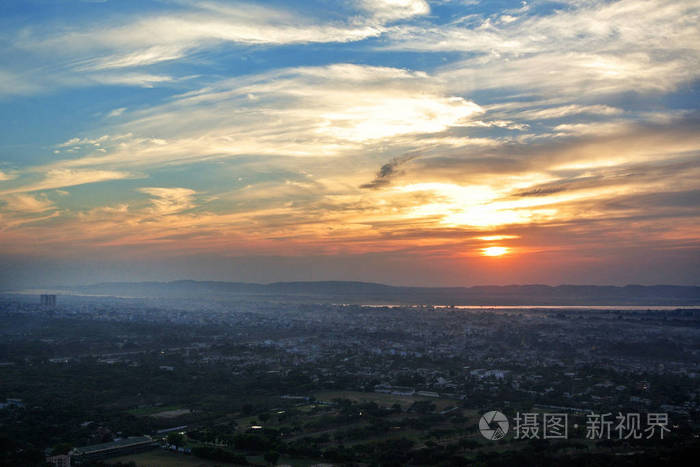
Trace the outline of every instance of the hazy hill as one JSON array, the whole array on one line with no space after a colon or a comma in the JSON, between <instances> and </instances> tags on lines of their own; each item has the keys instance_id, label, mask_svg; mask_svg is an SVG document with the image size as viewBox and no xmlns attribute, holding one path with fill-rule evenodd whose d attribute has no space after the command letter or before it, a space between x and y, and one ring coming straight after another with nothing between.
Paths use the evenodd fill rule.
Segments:
<instances>
[{"instance_id":1,"label":"hazy hill","mask_svg":"<svg viewBox=\"0 0 700 467\"><path fill-rule=\"evenodd\" d=\"M543 285L478 286L470 287L398 287L374 283L339 281L309 282L282 282L267 284L185 280L168 282L106 283L60 288L68 293L106 295L133 297L205 299L263 299L276 300L374 304L389 303L458 305L700 305L700 287L659 285L651 286L628 285L623 287L609 286L585 286L563 285L554 287Z\"/></svg>"}]
</instances>

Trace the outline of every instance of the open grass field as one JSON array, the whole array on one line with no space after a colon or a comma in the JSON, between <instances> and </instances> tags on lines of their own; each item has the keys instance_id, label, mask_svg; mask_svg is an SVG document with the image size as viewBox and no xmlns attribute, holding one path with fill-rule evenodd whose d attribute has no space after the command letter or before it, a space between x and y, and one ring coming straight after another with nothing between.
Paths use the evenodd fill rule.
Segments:
<instances>
[{"instance_id":1,"label":"open grass field","mask_svg":"<svg viewBox=\"0 0 700 467\"><path fill-rule=\"evenodd\" d=\"M219 461L211 461L198 458L194 456L174 453L164 450L159 449L150 451L124 456L109 459L106 461L107 465L115 464L119 462L126 463L134 461L138 467L202 467L233 466L237 464L226 463ZM301 459L294 459L283 456L278 460L278 465L290 465L294 467L304 467L321 463L323 461L317 460ZM263 466L267 465L262 455L258 456L248 456L248 460L251 464Z\"/></svg>"},{"instance_id":2,"label":"open grass field","mask_svg":"<svg viewBox=\"0 0 700 467\"><path fill-rule=\"evenodd\" d=\"M189 414L189 409L184 409L180 406L162 406L158 407L145 407L128 410L127 413L136 416L140 417L151 416L161 413L183 410L188 410Z\"/></svg>"},{"instance_id":3,"label":"open grass field","mask_svg":"<svg viewBox=\"0 0 700 467\"><path fill-rule=\"evenodd\" d=\"M176 418L180 416L190 414L192 410L188 409L178 409L174 410L168 410L162 411L148 415L155 418L162 418L166 419L171 418Z\"/></svg>"}]
</instances>

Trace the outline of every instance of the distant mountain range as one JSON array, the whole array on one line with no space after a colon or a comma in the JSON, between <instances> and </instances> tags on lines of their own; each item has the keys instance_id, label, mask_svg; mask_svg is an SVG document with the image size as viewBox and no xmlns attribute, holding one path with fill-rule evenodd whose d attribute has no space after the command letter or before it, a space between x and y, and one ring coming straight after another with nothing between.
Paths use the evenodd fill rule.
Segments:
<instances>
[{"instance_id":1,"label":"distant mountain range","mask_svg":"<svg viewBox=\"0 0 700 467\"><path fill-rule=\"evenodd\" d=\"M130 283L118 282L58 288L65 293L133 297L227 300L234 299L248 300L259 299L277 301L328 303L468 305L530 305L534 306L575 305L629 305L638 306L665 305L669 306L700 305L700 287L660 285L649 286L629 285L625 287L564 285L558 286L526 285L456 287L399 287L375 283L339 281L305 282L280 282L268 284L230 282L181 280L169 282L138 282Z\"/></svg>"}]
</instances>

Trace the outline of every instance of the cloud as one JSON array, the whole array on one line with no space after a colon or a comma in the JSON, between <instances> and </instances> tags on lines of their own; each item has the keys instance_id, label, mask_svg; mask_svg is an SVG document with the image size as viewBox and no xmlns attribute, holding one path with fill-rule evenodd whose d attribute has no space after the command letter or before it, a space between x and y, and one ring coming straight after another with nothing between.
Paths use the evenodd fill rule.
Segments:
<instances>
[{"instance_id":1,"label":"cloud","mask_svg":"<svg viewBox=\"0 0 700 467\"><path fill-rule=\"evenodd\" d=\"M537 140L468 137L470 131L512 131L495 125L475 125L473 120L436 115L439 126L416 132L397 133L391 126L416 116L400 111L380 139L370 132L361 140L325 130L328 116L348 108L394 103L394 99L435 97L438 107L451 97L432 75L395 68L341 65L295 68L221 81L208 87L176 97L163 105L129 112L129 119L111 128L108 136L72 138L59 146L66 148L106 149L54 163L66 170L144 171L166 173L185 163L207 180L206 193L195 184L190 188L145 187L137 190L150 197L147 205L131 201L128 208L90 212L73 219L62 213L65 229L89 243L114 246L151 246L168 251L186 236L188 248L213 250L253 242L257 252L279 252L283 245L295 245L295 251L387 251L405 247L448 248L462 232L495 232L528 226L576 225L584 230L607 219L636 219L644 214L640 204L617 205L612 202L622 196L632 199L645 193L675 190L692 191L699 173L691 161L700 148L694 115L682 113L671 119L652 118L655 123L611 122L609 132L571 131ZM545 117L564 114L582 115L587 110L618 120L622 115L603 106L587 109L587 105L544 105L539 101L532 109L551 111ZM345 129L377 116L358 112L340 126ZM687 217L687 208L669 210L653 207L655 215ZM520 112L517 106L505 108L509 112ZM90 227L81 231L77 223Z\"/></svg>"},{"instance_id":2,"label":"cloud","mask_svg":"<svg viewBox=\"0 0 700 467\"><path fill-rule=\"evenodd\" d=\"M368 93L344 107L338 105L337 109L321 115L323 122L318 131L330 134L342 140L359 141L378 139L407 134L436 133L443 131L450 127L464 125L470 117L482 111L479 106L460 97L424 96L407 95L399 96L378 96ZM337 96L339 101L343 96Z\"/></svg>"},{"instance_id":3,"label":"cloud","mask_svg":"<svg viewBox=\"0 0 700 467\"><path fill-rule=\"evenodd\" d=\"M566 51L528 56L506 60L491 60L485 64L475 58L450 67L441 76L452 83L453 89L465 92L493 89L505 90L514 95L528 92L551 96L563 96L571 98L584 94L589 97L610 95L630 91L643 93L672 91L681 83L690 81L697 77L692 67L700 61L695 57L664 61L653 60L645 53L621 53L617 55L610 55L570 52Z\"/></svg>"},{"instance_id":4,"label":"cloud","mask_svg":"<svg viewBox=\"0 0 700 467\"><path fill-rule=\"evenodd\" d=\"M122 115L127 109L126 107L122 107L114 109L107 114L107 117L118 117Z\"/></svg>"},{"instance_id":5,"label":"cloud","mask_svg":"<svg viewBox=\"0 0 700 467\"><path fill-rule=\"evenodd\" d=\"M387 22L410 18L429 11L424 0L383 0L376 2L354 2L338 7L339 12L297 5L295 9L262 6L252 2L161 2L147 12L125 13L116 6L104 5L99 18L71 18L69 26L63 25L60 20L39 22L13 30L3 42L6 69L0 71L0 97L44 93L67 87L106 86L135 86L139 87L174 86L181 80L192 76L178 74L172 66L169 73L162 73L162 66L183 62L203 64L202 60L194 57L221 50L225 45L270 47L296 44L329 43L350 43L380 36L387 28ZM160 67L157 73L148 69Z\"/></svg>"},{"instance_id":6,"label":"cloud","mask_svg":"<svg viewBox=\"0 0 700 467\"><path fill-rule=\"evenodd\" d=\"M268 8L250 3L229 4L212 2L196 2L118 22L109 20L104 25L53 32L42 37L36 33L25 37L20 46L63 52L69 52L90 57L75 61L78 70L87 71L141 66L179 59L191 51L201 47L210 47L225 42L245 44L266 44L273 45L318 42L341 42L354 41L378 35L381 31L367 23L327 23L320 19L281 9ZM103 52L103 56L88 56L99 50Z\"/></svg>"},{"instance_id":7,"label":"cloud","mask_svg":"<svg viewBox=\"0 0 700 467\"><path fill-rule=\"evenodd\" d=\"M574 3L568 8L555 10L548 14L529 13L523 20L496 24L491 17L473 16L470 21L441 26L424 24L397 26L387 33L387 47L394 50L451 51L475 56L446 66L444 77L452 82L455 90L466 92L488 89L510 90L514 93L535 92L547 95L587 96L631 91L641 93L669 91L700 76L700 33L694 20L700 13L700 1L678 2L670 0L621 0L613 2L598 1Z\"/></svg>"},{"instance_id":8,"label":"cloud","mask_svg":"<svg viewBox=\"0 0 700 467\"><path fill-rule=\"evenodd\" d=\"M42 90L42 86L36 83L35 83L22 73L8 70L0 70L0 97L3 97L17 95L26 95L33 94Z\"/></svg>"},{"instance_id":9,"label":"cloud","mask_svg":"<svg viewBox=\"0 0 700 467\"><path fill-rule=\"evenodd\" d=\"M166 61L176 60L184 56L184 52L176 47L158 46L154 46L146 49L122 55L114 55L106 57L100 57L89 59L82 61L76 67L76 71L88 71L105 70L134 67L140 67Z\"/></svg>"},{"instance_id":10,"label":"cloud","mask_svg":"<svg viewBox=\"0 0 700 467\"><path fill-rule=\"evenodd\" d=\"M380 36L386 29L386 22L427 13L427 4L422 0L384 0L347 5L341 9L348 15L343 19L331 19L316 11L291 10L261 6L255 3L193 2L167 2L145 14L110 14L110 7L104 8L104 16L92 22L74 21L70 27L62 27L55 23L40 24L17 31L13 40L7 43L7 53L32 57L43 64L41 73L35 68L27 67L25 61L17 61L14 69L0 72L0 95L30 94L67 86L78 87L101 85L118 85L148 87L172 83L183 77L150 72L145 69L161 64L186 60L193 54L215 50L225 44L268 46L317 43L349 43ZM51 71L50 80L45 78L47 69Z\"/></svg>"},{"instance_id":11,"label":"cloud","mask_svg":"<svg viewBox=\"0 0 700 467\"><path fill-rule=\"evenodd\" d=\"M541 196L545 196L561 192L567 189L563 186L551 186L549 187L541 187L533 188L516 193L514 196L520 197Z\"/></svg>"},{"instance_id":12,"label":"cloud","mask_svg":"<svg viewBox=\"0 0 700 467\"><path fill-rule=\"evenodd\" d=\"M193 189L181 188L146 187L138 190L153 197L151 201L153 205L153 214L159 216L173 214L190 209L195 206L193 202L193 198L196 193Z\"/></svg>"},{"instance_id":13,"label":"cloud","mask_svg":"<svg viewBox=\"0 0 700 467\"><path fill-rule=\"evenodd\" d=\"M123 135L119 140L90 138L72 139L59 147L81 147L98 142L106 153L95 151L83 157L62 161L61 167L103 167L152 166L163 163L182 164L246 155L301 157L325 157L346 155L373 145L385 145L418 135L432 135L469 125L473 116L483 112L480 106L461 97L448 95L428 74L403 69L345 64L336 64L331 66L293 68L217 82L205 88L179 96L162 105L130 112L131 118L110 129L110 133Z\"/></svg>"},{"instance_id":14,"label":"cloud","mask_svg":"<svg viewBox=\"0 0 700 467\"><path fill-rule=\"evenodd\" d=\"M0 171L0 181L6 181L14 179L16 176L17 175L7 173L7 172Z\"/></svg>"},{"instance_id":15,"label":"cloud","mask_svg":"<svg viewBox=\"0 0 700 467\"><path fill-rule=\"evenodd\" d=\"M0 94L25 94L62 86L118 85L148 87L176 84L182 77L176 73L148 72L148 67L186 60L205 51L213 51L225 44L277 46L294 44L359 42L369 38L382 38L381 47L393 50L412 50L432 52L455 52L462 58L445 66L443 77L451 83L453 91L462 94L487 89L507 89L514 93L531 92L572 96L632 91L642 93L665 92L698 78L700 66L700 33L693 22L700 12L699 1L675 2L671 0L634 0L575 2L549 12L525 7L494 14L474 14L446 23L427 16L431 9L425 0L359 0L340 7L335 15L300 7L294 10L261 6L253 3L193 2L168 2L144 15L110 15L110 8L98 23L76 23L69 28L48 24L19 31L8 47L16 53L30 54L52 68L50 83L35 69L19 68L0 72Z\"/></svg>"},{"instance_id":16,"label":"cloud","mask_svg":"<svg viewBox=\"0 0 700 467\"><path fill-rule=\"evenodd\" d=\"M700 151L700 140L695 129L699 117L691 114L677 117L665 123L629 122L614 125L614 130L598 133L591 131L574 133L558 138L549 137L534 141L512 141L494 146L473 146L467 154L457 149L450 151L443 147L438 154L426 154L415 162L413 170L422 177L438 177L442 180L461 180L467 182L475 182L484 176L495 177L500 173L503 178L535 171L543 172L550 171L557 177L567 173L578 175L596 170L606 170L616 167L624 167L636 164L643 165L691 158Z\"/></svg>"},{"instance_id":17,"label":"cloud","mask_svg":"<svg viewBox=\"0 0 700 467\"><path fill-rule=\"evenodd\" d=\"M425 0L361 0L360 3L364 9L371 13L373 17L383 21L392 21L400 19L404 19L420 15L425 15L430 12L430 8L428 4Z\"/></svg>"},{"instance_id":18,"label":"cloud","mask_svg":"<svg viewBox=\"0 0 700 467\"><path fill-rule=\"evenodd\" d=\"M563 135L597 135L595 136L611 135L623 133L629 130L632 122L624 121L607 121L605 122L568 123L556 125L553 129L554 132Z\"/></svg>"},{"instance_id":19,"label":"cloud","mask_svg":"<svg viewBox=\"0 0 700 467\"><path fill-rule=\"evenodd\" d=\"M146 73L97 73L89 75L88 79L93 82L96 83L108 85L114 85L135 86L149 88L153 87L154 85L173 81L172 76L162 75L158 75Z\"/></svg>"},{"instance_id":20,"label":"cloud","mask_svg":"<svg viewBox=\"0 0 700 467\"><path fill-rule=\"evenodd\" d=\"M516 113L517 117L529 120L536 120L559 119L576 115L586 114L607 116L620 115L624 110L606 105L587 105L569 104L571 105L558 106L526 110Z\"/></svg>"},{"instance_id":21,"label":"cloud","mask_svg":"<svg viewBox=\"0 0 700 467\"><path fill-rule=\"evenodd\" d=\"M418 157L418 155L410 155L399 158L394 158L389 162L381 166L375 178L370 182L360 185L360 188L367 189L374 189L384 187L391 183L391 179L398 174L398 168L402 165Z\"/></svg>"},{"instance_id":22,"label":"cloud","mask_svg":"<svg viewBox=\"0 0 700 467\"><path fill-rule=\"evenodd\" d=\"M14 194L1 198L6 203L5 210L31 214L44 212L55 208L54 204L44 196L34 196L26 194Z\"/></svg>"},{"instance_id":23,"label":"cloud","mask_svg":"<svg viewBox=\"0 0 700 467\"><path fill-rule=\"evenodd\" d=\"M67 140L62 143L57 144L55 147L59 148L63 148L76 147L88 145L95 146L99 146L104 143L111 139L110 135L103 135L94 139L74 137Z\"/></svg>"},{"instance_id":24,"label":"cloud","mask_svg":"<svg viewBox=\"0 0 700 467\"><path fill-rule=\"evenodd\" d=\"M0 190L0 195L19 193L23 193L61 188L80 185L128 178L133 176L127 172L108 170L80 169L53 168L55 169L48 169L45 173L43 179L3 190Z\"/></svg>"}]
</instances>

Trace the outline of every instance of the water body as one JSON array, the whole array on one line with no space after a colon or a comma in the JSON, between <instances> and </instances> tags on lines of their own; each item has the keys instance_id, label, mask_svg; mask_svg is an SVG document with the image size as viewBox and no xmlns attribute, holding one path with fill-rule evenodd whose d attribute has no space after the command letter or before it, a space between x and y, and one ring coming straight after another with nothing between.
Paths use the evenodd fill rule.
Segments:
<instances>
[{"instance_id":1,"label":"water body","mask_svg":"<svg viewBox=\"0 0 700 467\"><path fill-rule=\"evenodd\" d=\"M585 305L505 305L501 306L493 305L457 305L453 306L441 305L430 305L426 304L418 305L373 304L361 305L362 306L377 308L430 308L438 310L523 310L562 310L583 311L587 310L602 311L662 311L685 310L700 310L700 305L681 306L627 305L593 305L589 306Z\"/></svg>"}]
</instances>

